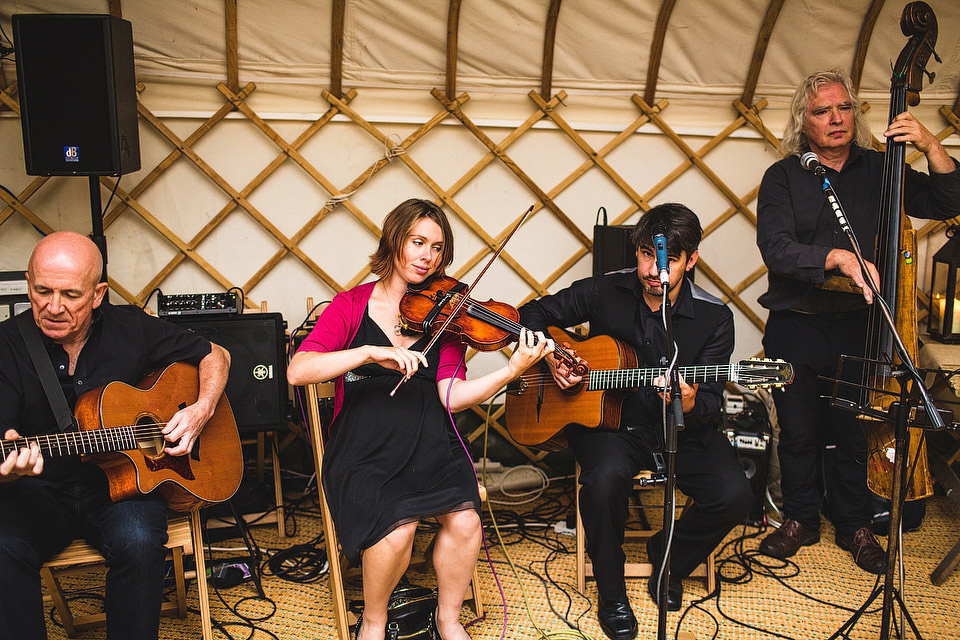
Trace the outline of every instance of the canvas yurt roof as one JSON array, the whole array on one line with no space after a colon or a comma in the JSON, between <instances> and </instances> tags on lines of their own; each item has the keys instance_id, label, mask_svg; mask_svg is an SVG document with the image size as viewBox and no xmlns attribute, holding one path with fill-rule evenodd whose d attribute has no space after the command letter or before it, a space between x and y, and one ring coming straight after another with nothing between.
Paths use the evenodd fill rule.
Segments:
<instances>
[{"instance_id":1,"label":"canvas yurt roof","mask_svg":"<svg viewBox=\"0 0 960 640\"><path fill-rule=\"evenodd\" d=\"M612 224L632 224L643 210L663 201L683 201L698 213L706 230L696 282L728 301L737 319L737 358L758 353L766 311L756 303L766 284L765 269L755 244L756 192L763 170L778 158L776 149L796 83L813 70L839 67L853 76L875 137L886 127L892 63L908 41L899 26L905 1L863 0L815 3L798 0L526 0L314 0L101 0L11 0L0 6L3 45L12 48L11 15L25 13L110 13L132 23L142 167L128 176L100 178L114 300L155 307L154 290L170 294L242 289L248 307L282 312L292 328L303 322L308 297L317 302L372 276L366 266L384 216L397 202L412 196L434 199L452 215L456 240L455 276L470 282L527 207L535 210L476 289L480 298L494 297L516 305L591 274L594 223L602 206ZM24 168L14 56L8 52L0 66L0 270L21 270L39 234L56 228L90 232L88 182L76 177L29 177ZM956 158L960 150L960 2L929 0L939 26L935 50L915 113ZM920 224L920 288L929 288L929 250L942 244L944 224ZM925 161L914 152L907 160L925 171Z\"/></svg>"}]
</instances>

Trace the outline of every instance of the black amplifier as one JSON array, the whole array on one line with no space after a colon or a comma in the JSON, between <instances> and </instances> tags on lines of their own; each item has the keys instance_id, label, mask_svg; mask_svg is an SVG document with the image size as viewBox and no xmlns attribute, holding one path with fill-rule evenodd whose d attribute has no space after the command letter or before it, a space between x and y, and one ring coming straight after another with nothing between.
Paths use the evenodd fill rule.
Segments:
<instances>
[{"instance_id":1,"label":"black amplifier","mask_svg":"<svg viewBox=\"0 0 960 640\"><path fill-rule=\"evenodd\" d=\"M226 292L224 293L187 294L166 295L158 294L157 301L157 312L159 317L223 314L235 314L239 312L237 292Z\"/></svg>"},{"instance_id":2,"label":"black amplifier","mask_svg":"<svg viewBox=\"0 0 960 640\"><path fill-rule=\"evenodd\" d=\"M746 401L738 414L724 414L723 432L734 448L741 463L744 473L752 488L754 496L748 520L751 524L758 525L764 522L764 503L769 462L772 449L771 435L772 431L765 406L760 402Z\"/></svg>"}]
</instances>

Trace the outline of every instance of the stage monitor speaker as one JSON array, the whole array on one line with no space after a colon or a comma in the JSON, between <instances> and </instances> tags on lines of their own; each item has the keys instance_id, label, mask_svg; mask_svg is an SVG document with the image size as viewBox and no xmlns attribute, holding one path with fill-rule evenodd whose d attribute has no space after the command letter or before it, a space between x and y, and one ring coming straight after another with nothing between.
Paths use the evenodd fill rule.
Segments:
<instances>
[{"instance_id":1,"label":"stage monitor speaker","mask_svg":"<svg viewBox=\"0 0 960 640\"><path fill-rule=\"evenodd\" d=\"M132 31L131 23L109 15L89 14L17 14L12 16L26 173L30 175L120 175L140 169L140 157Z\"/></svg>"},{"instance_id":2,"label":"stage monitor speaker","mask_svg":"<svg viewBox=\"0 0 960 640\"><path fill-rule=\"evenodd\" d=\"M771 431L766 410L762 403L748 401L739 413L731 415L725 415L723 431L734 448L753 492L753 502L747 519L750 524L757 525L763 524L765 519L764 505L770 455L772 450Z\"/></svg>"},{"instance_id":3,"label":"stage monitor speaker","mask_svg":"<svg viewBox=\"0 0 960 640\"><path fill-rule=\"evenodd\" d=\"M241 434L279 429L287 425L287 403L286 360L284 331L285 324L280 313L250 313L218 316L170 316L165 319L195 332L228 350L232 356L226 392Z\"/></svg>"}]
</instances>

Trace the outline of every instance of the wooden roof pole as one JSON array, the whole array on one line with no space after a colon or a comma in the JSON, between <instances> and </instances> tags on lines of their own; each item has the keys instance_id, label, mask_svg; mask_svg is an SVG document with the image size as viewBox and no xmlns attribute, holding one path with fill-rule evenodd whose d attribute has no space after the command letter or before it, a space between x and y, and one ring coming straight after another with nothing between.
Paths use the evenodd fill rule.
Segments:
<instances>
[{"instance_id":1,"label":"wooden roof pole","mask_svg":"<svg viewBox=\"0 0 960 640\"><path fill-rule=\"evenodd\" d=\"M549 7L545 28L543 54L542 64L540 97L545 100L549 100L552 89L552 80L556 31L560 8L562 0L551 0Z\"/></svg>"},{"instance_id":2,"label":"wooden roof pole","mask_svg":"<svg viewBox=\"0 0 960 640\"><path fill-rule=\"evenodd\" d=\"M238 41L238 25L237 0L225 0L225 26L226 48L226 70L227 86L234 92L239 92L239 64Z\"/></svg>"},{"instance_id":3,"label":"wooden roof pole","mask_svg":"<svg viewBox=\"0 0 960 640\"><path fill-rule=\"evenodd\" d=\"M447 26L446 60L445 79L445 95L448 100L454 100L456 96L456 82L458 51L459 18L460 14L461 0L450 0L448 15Z\"/></svg>"},{"instance_id":4,"label":"wooden roof pole","mask_svg":"<svg viewBox=\"0 0 960 640\"><path fill-rule=\"evenodd\" d=\"M754 51L744 85L744 89L740 102L748 108L752 106L757 83L772 32L776 24L781 9L785 0L771 0L766 13L756 40Z\"/></svg>"},{"instance_id":5,"label":"wooden roof pole","mask_svg":"<svg viewBox=\"0 0 960 640\"><path fill-rule=\"evenodd\" d=\"M884 4L885 0L873 0L865 16L858 39L857 47L851 71L851 78L853 87L855 91L859 91L859 89L868 48L880 12Z\"/></svg>"},{"instance_id":6,"label":"wooden roof pole","mask_svg":"<svg viewBox=\"0 0 960 640\"><path fill-rule=\"evenodd\" d=\"M111 16L117 18L122 18L122 4L121 0L108 0L108 11Z\"/></svg>"},{"instance_id":7,"label":"wooden roof pole","mask_svg":"<svg viewBox=\"0 0 960 640\"><path fill-rule=\"evenodd\" d=\"M333 0L332 6L331 27L330 93L337 98L343 98L342 84L343 64L343 55L346 0Z\"/></svg>"},{"instance_id":8,"label":"wooden roof pole","mask_svg":"<svg viewBox=\"0 0 960 640\"><path fill-rule=\"evenodd\" d=\"M646 104L650 105L654 103L659 70L665 38L670 17L677 0L664 0L657 16L654 34L652 39L643 100Z\"/></svg>"}]
</instances>

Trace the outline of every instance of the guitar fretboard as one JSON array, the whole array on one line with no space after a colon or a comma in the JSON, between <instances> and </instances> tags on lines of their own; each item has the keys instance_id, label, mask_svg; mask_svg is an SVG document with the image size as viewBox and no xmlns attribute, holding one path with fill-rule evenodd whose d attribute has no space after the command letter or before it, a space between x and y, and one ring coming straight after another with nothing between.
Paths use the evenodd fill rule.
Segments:
<instances>
[{"instance_id":1,"label":"guitar fretboard","mask_svg":"<svg viewBox=\"0 0 960 640\"><path fill-rule=\"evenodd\" d=\"M0 440L0 453L4 459L12 451L27 447L32 443L36 443L44 456L57 456L113 452L136 449L138 445L135 430L136 426L117 427L24 437L14 440Z\"/></svg>"},{"instance_id":2,"label":"guitar fretboard","mask_svg":"<svg viewBox=\"0 0 960 640\"><path fill-rule=\"evenodd\" d=\"M588 390L603 390L636 388L652 386L655 379L665 374L667 368L643 368L641 369L609 370L597 370L589 372ZM679 374L687 383L714 382L727 380L736 369L737 364L718 364L716 365L696 365L679 367Z\"/></svg>"}]
</instances>

